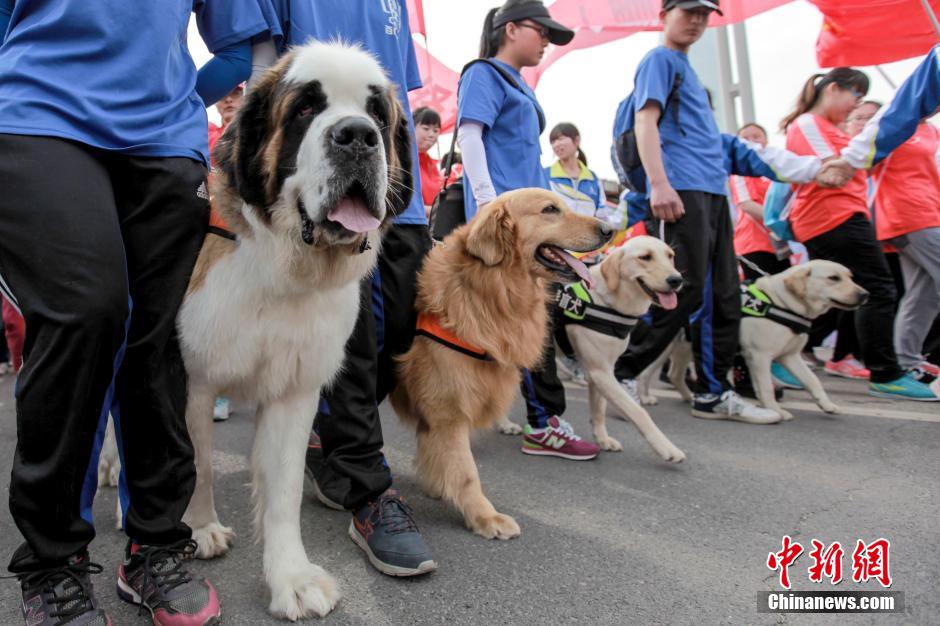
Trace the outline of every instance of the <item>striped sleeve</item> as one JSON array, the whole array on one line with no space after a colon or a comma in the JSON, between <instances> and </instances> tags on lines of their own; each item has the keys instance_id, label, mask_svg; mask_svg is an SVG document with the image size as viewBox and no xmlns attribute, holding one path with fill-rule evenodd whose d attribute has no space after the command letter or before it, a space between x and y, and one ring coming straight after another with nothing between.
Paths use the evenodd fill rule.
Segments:
<instances>
[{"instance_id":1,"label":"striped sleeve","mask_svg":"<svg viewBox=\"0 0 940 626\"><path fill-rule=\"evenodd\" d=\"M752 178L766 178L776 181L802 183L812 182L822 165L821 159L813 154L799 155L789 151L772 146L763 147L758 144L749 142L725 133L722 137L725 151L725 167L729 175L737 175Z\"/></svg>"},{"instance_id":2,"label":"striped sleeve","mask_svg":"<svg viewBox=\"0 0 940 626\"><path fill-rule=\"evenodd\" d=\"M910 77L900 86L890 104L883 108L866 125L862 132L851 140L850 144L842 151L843 158L855 168L869 168L881 161L913 135L921 119L932 115L940 104L940 45L934 47Z\"/></svg>"},{"instance_id":3,"label":"striped sleeve","mask_svg":"<svg viewBox=\"0 0 940 626\"><path fill-rule=\"evenodd\" d=\"M741 203L752 200L745 177L735 175L731 177L730 185L731 194L734 206L736 206Z\"/></svg>"}]
</instances>

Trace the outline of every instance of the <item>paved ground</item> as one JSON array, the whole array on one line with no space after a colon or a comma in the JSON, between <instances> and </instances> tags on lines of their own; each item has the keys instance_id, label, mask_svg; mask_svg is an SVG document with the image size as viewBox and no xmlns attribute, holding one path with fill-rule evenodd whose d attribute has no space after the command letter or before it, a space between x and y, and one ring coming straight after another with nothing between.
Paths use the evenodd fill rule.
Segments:
<instances>
[{"instance_id":1,"label":"paved ground","mask_svg":"<svg viewBox=\"0 0 940 626\"><path fill-rule=\"evenodd\" d=\"M522 538L508 542L485 541L464 530L459 515L419 493L412 470L413 438L383 406L388 458L440 565L439 571L421 580L395 580L374 572L346 534L348 514L326 510L307 497L302 512L304 538L310 556L338 578L345 596L326 624L772 624L937 624L940 620L940 543L937 538L940 467L940 406L883 402L864 395L862 384L828 378L824 382L847 413L830 418L812 409L804 393L791 393L796 421L769 427L695 420L669 390L651 413L664 432L689 456L680 467L659 462L629 424L611 419L611 434L623 441L625 450L585 463L521 456L518 439L490 433L480 435L474 449L487 493L499 509L514 516L523 528ZM891 616L758 615L756 593L776 588L776 576L764 565L769 551L777 551L785 533L809 546L811 537L854 547L856 539L890 538L893 589L906 592L907 614ZM222 521L235 527L240 537L232 553L216 562L198 562L194 568L218 584L226 624L277 624L265 613L266 593L260 575L260 546L252 541L246 458L253 428L248 412L243 410L217 429L217 500ZM113 574L124 539L113 527L114 490L105 490L95 508L100 529L91 551L108 572L95 578L98 594L118 625L148 623L113 595ZM0 453L8 471L16 438L9 377L0 384ZM0 584L0 624L20 624L18 589L13 580ZM587 434L587 403L584 389L574 386L569 393L569 418L579 432ZM9 555L21 539L4 506L0 518L2 554ZM791 571L795 589L808 589L805 555ZM877 585L842 584L838 589L878 589ZM843 564L851 577L851 556Z\"/></svg>"}]
</instances>

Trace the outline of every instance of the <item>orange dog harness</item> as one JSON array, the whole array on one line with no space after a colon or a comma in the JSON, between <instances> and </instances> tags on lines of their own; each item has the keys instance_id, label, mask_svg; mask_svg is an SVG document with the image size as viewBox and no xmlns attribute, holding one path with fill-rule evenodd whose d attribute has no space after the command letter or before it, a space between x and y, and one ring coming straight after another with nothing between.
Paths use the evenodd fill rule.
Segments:
<instances>
[{"instance_id":1,"label":"orange dog harness","mask_svg":"<svg viewBox=\"0 0 940 626\"><path fill-rule=\"evenodd\" d=\"M419 313L416 325L416 335L424 336L444 346L468 356L479 360L492 361L492 357L483 349L461 340L455 333L442 327L437 316L426 313Z\"/></svg>"}]
</instances>

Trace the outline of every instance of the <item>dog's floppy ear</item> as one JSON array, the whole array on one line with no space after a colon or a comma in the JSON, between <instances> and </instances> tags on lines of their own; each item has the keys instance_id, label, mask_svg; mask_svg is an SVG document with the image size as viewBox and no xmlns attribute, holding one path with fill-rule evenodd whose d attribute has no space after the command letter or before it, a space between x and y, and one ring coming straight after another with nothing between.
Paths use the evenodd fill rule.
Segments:
<instances>
[{"instance_id":1,"label":"dog's floppy ear","mask_svg":"<svg viewBox=\"0 0 940 626\"><path fill-rule=\"evenodd\" d=\"M619 286L621 278L621 271L620 267L623 255L622 250L609 256L601 263L600 270L601 274L609 291L613 292L617 290Z\"/></svg>"},{"instance_id":2,"label":"dog's floppy ear","mask_svg":"<svg viewBox=\"0 0 940 626\"><path fill-rule=\"evenodd\" d=\"M783 278L784 286L791 292L801 299L805 299L807 291L807 283L811 271L809 267L802 267Z\"/></svg>"},{"instance_id":3,"label":"dog's floppy ear","mask_svg":"<svg viewBox=\"0 0 940 626\"><path fill-rule=\"evenodd\" d=\"M490 266L497 265L513 253L515 230L515 225L504 204L500 199L496 199L479 214L475 218L472 222L466 245L467 252Z\"/></svg>"},{"instance_id":4,"label":"dog's floppy ear","mask_svg":"<svg viewBox=\"0 0 940 626\"><path fill-rule=\"evenodd\" d=\"M387 211L392 217L401 214L406 210L411 202L414 190L412 147L411 137L412 133L409 123L409 119L397 97L395 87L389 87L387 94L389 109L389 141L387 158L388 169Z\"/></svg>"},{"instance_id":5,"label":"dog's floppy ear","mask_svg":"<svg viewBox=\"0 0 940 626\"><path fill-rule=\"evenodd\" d=\"M248 204L263 209L271 204L267 192L269 172L266 172L262 153L268 138L274 91L277 85L279 74L274 71L268 71L246 95L244 104L218 144L214 153L217 166L236 189L238 193Z\"/></svg>"}]
</instances>

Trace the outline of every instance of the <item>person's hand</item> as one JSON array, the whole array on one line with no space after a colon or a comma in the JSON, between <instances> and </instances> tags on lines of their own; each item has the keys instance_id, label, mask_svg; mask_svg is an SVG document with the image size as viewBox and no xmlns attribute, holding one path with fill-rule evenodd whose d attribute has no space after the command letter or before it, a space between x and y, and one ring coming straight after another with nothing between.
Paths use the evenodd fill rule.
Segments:
<instances>
[{"instance_id":1,"label":"person's hand","mask_svg":"<svg viewBox=\"0 0 940 626\"><path fill-rule=\"evenodd\" d=\"M825 188L838 188L843 186L854 177L856 170L847 162L843 158L838 158L825 162L817 174L815 180L816 184Z\"/></svg>"},{"instance_id":2,"label":"person's hand","mask_svg":"<svg viewBox=\"0 0 940 626\"><path fill-rule=\"evenodd\" d=\"M669 223L673 223L679 220L684 214L684 207L681 199L675 190L666 182L652 185L650 196L650 207L654 217Z\"/></svg>"}]
</instances>

